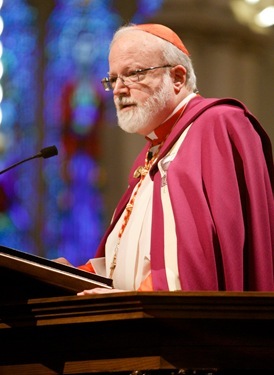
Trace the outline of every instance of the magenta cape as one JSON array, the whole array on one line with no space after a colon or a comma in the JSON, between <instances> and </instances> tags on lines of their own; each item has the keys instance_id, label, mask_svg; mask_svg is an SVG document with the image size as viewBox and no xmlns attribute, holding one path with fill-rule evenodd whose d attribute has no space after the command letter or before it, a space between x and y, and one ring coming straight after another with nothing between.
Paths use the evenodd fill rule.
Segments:
<instances>
[{"instance_id":1,"label":"magenta cape","mask_svg":"<svg viewBox=\"0 0 274 375\"><path fill-rule=\"evenodd\" d=\"M181 147L168 169L167 180L175 220L178 249L178 263L181 288L186 291L222 290L231 291L274 291L273 270L274 212L272 187L274 175L272 153L270 140L260 125L243 104L233 99L208 99L197 97L190 101L183 116L173 129L162 149L158 159L163 157L179 137L188 124L193 123ZM151 240L151 259L152 277L154 290L168 290L164 258L164 246L163 213L161 199L161 177L156 164L150 173L154 182L153 199L153 210ZM149 142L141 152L135 161L129 177L129 187L118 204L113 221L102 240L96 256L103 256L107 237L122 213L134 187L138 181L132 174L139 165L143 165Z\"/></svg>"}]
</instances>

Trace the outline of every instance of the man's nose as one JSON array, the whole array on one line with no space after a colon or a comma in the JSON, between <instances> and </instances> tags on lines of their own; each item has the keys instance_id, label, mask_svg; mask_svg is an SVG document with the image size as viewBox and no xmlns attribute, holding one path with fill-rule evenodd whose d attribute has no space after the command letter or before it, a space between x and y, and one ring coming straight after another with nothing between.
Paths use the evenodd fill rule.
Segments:
<instances>
[{"instance_id":1,"label":"man's nose","mask_svg":"<svg viewBox=\"0 0 274 375\"><path fill-rule=\"evenodd\" d=\"M115 84L113 91L114 94L118 92L120 93L121 91L123 92L128 91L128 87L124 82L124 81L123 77L118 76L116 81Z\"/></svg>"}]
</instances>

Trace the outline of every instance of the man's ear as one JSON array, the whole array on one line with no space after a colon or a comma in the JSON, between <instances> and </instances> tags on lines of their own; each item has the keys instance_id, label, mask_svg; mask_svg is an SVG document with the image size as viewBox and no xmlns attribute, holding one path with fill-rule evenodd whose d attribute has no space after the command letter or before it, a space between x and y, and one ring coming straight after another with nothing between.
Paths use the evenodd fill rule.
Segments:
<instances>
[{"instance_id":1,"label":"man's ear","mask_svg":"<svg viewBox=\"0 0 274 375\"><path fill-rule=\"evenodd\" d=\"M186 81L186 71L185 67L181 65L178 65L173 68L172 69L173 78L174 86L176 90L180 91L183 86L185 85Z\"/></svg>"}]
</instances>

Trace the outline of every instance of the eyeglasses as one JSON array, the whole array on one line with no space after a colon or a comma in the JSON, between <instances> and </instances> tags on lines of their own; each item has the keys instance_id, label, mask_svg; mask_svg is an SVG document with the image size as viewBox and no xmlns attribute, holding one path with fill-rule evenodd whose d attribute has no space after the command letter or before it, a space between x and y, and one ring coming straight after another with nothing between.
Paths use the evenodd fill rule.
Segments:
<instances>
[{"instance_id":1,"label":"eyeglasses","mask_svg":"<svg viewBox=\"0 0 274 375\"><path fill-rule=\"evenodd\" d=\"M150 68L140 69L134 70L125 75L121 75L105 77L101 81L106 92L107 91L112 91L115 87L118 78L120 78L124 85L127 86L137 82L140 82L149 71L152 71L156 69L164 68L173 67L172 65L163 65L165 66L148 67Z\"/></svg>"}]
</instances>

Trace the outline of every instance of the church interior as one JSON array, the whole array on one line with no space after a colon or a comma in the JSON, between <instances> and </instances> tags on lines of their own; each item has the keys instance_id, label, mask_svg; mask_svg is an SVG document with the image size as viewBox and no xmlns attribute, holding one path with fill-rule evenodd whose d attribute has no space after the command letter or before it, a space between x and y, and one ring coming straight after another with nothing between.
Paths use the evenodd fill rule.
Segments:
<instances>
[{"instance_id":1,"label":"church interior","mask_svg":"<svg viewBox=\"0 0 274 375\"><path fill-rule=\"evenodd\" d=\"M199 92L204 97L233 97L242 101L261 122L273 142L274 138L273 110L274 54L274 0L116 0L2 0L1 5L1 88L0 170L35 153L44 147L56 145L59 155L51 159L31 161L6 173L0 178L0 240L2 245L32 253L52 259L62 254L76 264L92 257L104 230L110 220L116 204L126 186L130 166L144 143L142 136L126 134L118 128L111 93L102 92L100 81L108 71L108 45L114 32L119 26L129 23L161 23L174 29L189 49L196 73Z\"/></svg>"}]
</instances>

